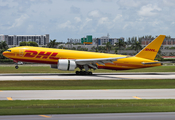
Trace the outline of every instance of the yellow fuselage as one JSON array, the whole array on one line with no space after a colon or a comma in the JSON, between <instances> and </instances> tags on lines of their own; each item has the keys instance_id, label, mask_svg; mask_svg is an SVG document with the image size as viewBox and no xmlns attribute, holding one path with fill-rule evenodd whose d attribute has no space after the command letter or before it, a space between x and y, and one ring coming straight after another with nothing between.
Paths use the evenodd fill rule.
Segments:
<instances>
[{"instance_id":1,"label":"yellow fuselage","mask_svg":"<svg viewBox=\"0 0 175 120\"><path fill-rule=\"evenodd\" d=\"M111 54L92 52L78 51L72 50L56 49L48 48L34 47L25 46L21 47L17 47L9 49L11 51L4 52L3 55L9 58L14 60L16 62L20 61L25 62L33 62L40 63L53 64L57 64L59 59L91 59L104 58L108 58L127 57L124 55ZM111 63L106 63L105 65L97 64L98 68L101 69L123 70L131 69L142 68L157 66L161 66L161 64L160 63L154 64L142 64L143 62L147 63L156 62L153 60L147 59L139 57L131 56L132 57L123 58L113 62L113 64Z\"/></svg>"}]
</instances>

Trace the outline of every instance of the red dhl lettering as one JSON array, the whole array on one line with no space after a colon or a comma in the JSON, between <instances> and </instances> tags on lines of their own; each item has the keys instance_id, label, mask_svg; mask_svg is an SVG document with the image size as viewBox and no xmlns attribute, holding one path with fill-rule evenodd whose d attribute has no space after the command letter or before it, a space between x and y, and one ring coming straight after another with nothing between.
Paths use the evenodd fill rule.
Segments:
<instances>
[{"instance_id":1,"label":"red dhl lettering","mask_svg":"<svg viewBox=\"0 0 175 120\"><path fill-rule=\"evenodd\" d=\"M24 51L27 53L23 56L26 57L34 57L39 53L36 51L28 50Z\"/></svg>"},{"instance_id":2,"label":"red dhl lettering","mask_svg":"<svg viewBox=\"0 0 175 120\"><path fill-rule=\"evenodd\" d=\"M156 52L158 52L154 49L145 48L144 51L147 51Z\"/></svg>"},{"instance_id":3,"label":"red dhl lettering","mask_svg":"<svg viewBox=\"0 0 175 120\"><path fill-rule=\"evenodd\" d=\"M55 52L52 53L52 52L45 52L45 51L42 51L38 53L37 51L33 51L33 50L27 50L25 51L27 53L24 55L24 57L31 57L31 58L41 58L41 59L47 59L49 57L49 59L53 59L56 60L60 58L55 56L56 56L58 53ZM49 57L50 56L50 57Z\"/></svg>"},{"instance_id":4,"label":"red dhl lettering","mask_svg":"<svg viewBox=\"0 0 175 120\"><path fill-rule=\"evenodd\" d=\"M37 58L41 58L42 56L42 59L47 59L50 55L52 52L46 52L45 54L45 51L41 51L36 57Z\"/></svg>"}]
</instances>

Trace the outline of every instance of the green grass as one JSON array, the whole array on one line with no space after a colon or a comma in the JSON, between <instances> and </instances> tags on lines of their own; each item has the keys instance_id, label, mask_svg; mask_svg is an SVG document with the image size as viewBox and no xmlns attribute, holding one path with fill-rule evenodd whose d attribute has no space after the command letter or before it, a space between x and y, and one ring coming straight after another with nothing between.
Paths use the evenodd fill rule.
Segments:
<instances>
[{"instance_id":1,"label":"green grass","mask_svg":"<svg viewBox=\"0 0 175 120\"><path fill-rule=\"evenodd\" d=\"M23 66L19 66L19 69L15 69L15 67L10 65L11 66L7 66L3 65L4 66L0 66L0 73L75 73L75 71L63 71L55 69L53 69L48 66ZM114 72L112 73L119 72L175 72L175 66L160 66L158 67L144 68L140 69L128 70L121 71L109 70L99 69L92 72L96 73L105 73ZM80 69L75 69L78 70Z\"/></svg>"},{"instance_id":2,"label":"green grass","mask_svg":"<svg viewBox=\"0 0 175 120\"><path fill-rule=\"evenodd\" d=\"M35 114L73 114L78 113L76 114L85 113L114 113L143 112L175 112L175 100L171 99L161 99L157 100L30 100L22 101L18 100L14 101L0 101L0 115L16 115Z\"/></svg>"},{"instance_id":3,"label":"green grass","mask_svg":"<svg viewBox=\"0 0 175 120\"><path fill-rule=\"evenodd\" d=\"M164 80L60 80L58 81L54 80L50 80L44 81L46 80L40 81L0 81L0 90L68 90L91 89L162 89L175 88L175 79L166 79Z\"/></svg>"}]
</instances>

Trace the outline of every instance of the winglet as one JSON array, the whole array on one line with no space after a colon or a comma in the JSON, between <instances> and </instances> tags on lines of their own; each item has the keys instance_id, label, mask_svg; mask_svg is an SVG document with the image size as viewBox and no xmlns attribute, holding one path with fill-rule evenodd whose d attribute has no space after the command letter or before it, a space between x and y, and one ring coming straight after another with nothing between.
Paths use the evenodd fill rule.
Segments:
<instances>
[{"instance_id":1,"label":"winglet","mask_svg":"<svg viewBox=\"0 0 175 120\"><path fill-rule=\"evenodd\" d=\"M163 40L164 42L165 35L160 35L155 39L143 49L136 55L134 56L148 59L154 60L156 56L158 51L159 51L160 46L161 47Z\"/></svg>"}]
</instances>

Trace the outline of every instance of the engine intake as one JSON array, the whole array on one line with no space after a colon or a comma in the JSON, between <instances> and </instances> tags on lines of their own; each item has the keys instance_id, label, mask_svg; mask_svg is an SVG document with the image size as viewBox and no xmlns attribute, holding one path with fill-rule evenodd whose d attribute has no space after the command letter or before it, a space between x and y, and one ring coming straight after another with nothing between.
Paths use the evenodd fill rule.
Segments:
<instances>
[{"instance_id":1,"label":"engine intake","mask_svg":"<svg viewBox=\"0 0 175 120\"><path fill-rule=\"evenodd\" d=\"M59 58L58 63L57 65L53 65L52 63L51 68L56 68L60 70L70 71L74 71L76 67L76 65L75 61L66 59L60 59Z\"/></svg>"}]
</instances>

